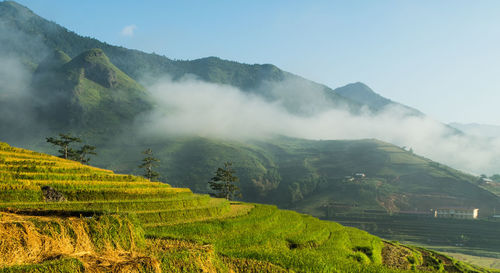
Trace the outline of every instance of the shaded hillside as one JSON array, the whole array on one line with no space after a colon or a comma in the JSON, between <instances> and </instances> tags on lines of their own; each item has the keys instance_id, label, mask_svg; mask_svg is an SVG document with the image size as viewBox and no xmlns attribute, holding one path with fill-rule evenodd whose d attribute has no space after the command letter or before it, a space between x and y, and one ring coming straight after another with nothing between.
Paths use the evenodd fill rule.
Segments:
<instances>
[{"instance_id":1,"label":"shaded hillside","mask_svg":"<svg viewBox=\"0 0 500 273\"><path fill-rule=\"evenodd\" d=\"M189 189L173 188L166 184L148 181L139 177L115 174L111 171L85 166L75 162L16 148L0 142L0 233L2 240L0 247L0 272L177 272L339 272L400 272L406 269L457 272L487 272L482 269L465 264L431 251L386 242L365 232L289 211L279 210L272 206L229 202L223 199L214 199L204 195L192 194ZM53 199L55 191L60 201Z\"/></svg>"},{"instance_id":2,"label":"shaded hillside","mask_svg":"<svg viewBox=\"0 0 500 273\"><path fill-rule=\"evenodd\" d=\"M374 109L380 109L384 107L394 103L394 102L388 99L383 97L376 93L366 85L360 82L353 83L342 87L337 88L333 91L345 97L349 98L362 104L367 105Z\"/></svg>"},{"instance_id":3,"label":"shaded hillside","mask_svg":"<svg viewBox=\"0 0 500 273\"><path fill-rule=\"evenodd\" d=\"M101 131L105 129L117 129L125 123L131 123L138 114L151 108L145 89L111 63L102 50L98 49L92 49L82 53L71 60L64 52L57 50L45 58L38 67L34 74L31 87L36 103L35 107L39 113L38 118L41 122L50 121L50 126L56 130L65 130L69 128L77 128L81 130L94 130Z\"/></svg>"},{"instance_id":4,"label":"shaded hillside","mask_svg":"<svg viewBox=\"0 0 500 273\"><path fill-rule=\"evenodd\" d=\"M340 141L312 141L280 137L265 141L241 142L192 137L188 138L165 138L153 140L143 139L137 141L140 145L131 143L126 141L107 146L98 160L98 164L124 172L134 172L140 159L140 152L150 146L162 162L158 169L163 177L173 184L187 186L197 192L209 192L207 182L212 176L214 170L228 160L233 162L243 190L244 200L263 202L277 205L284 208L291 208L317 216L325 216L324 206L333 203L343 204L345 211L358 212L368 209L392 212L412 210L425 211L439 207L455 206L476 207L481 208L481 215L486 216L492 213L492 209L496 206L500 207L500 198L476 185L478 178L458 171L414 154L396 146L376 140ZM364 173L367 177L360 179L345 178L356 173ZM117 146L128 147L120 150Z\"/></svg>"},{"instance_id":5,"label":"shaded hillside","mask_svg":"<svg viewBox=\"0 0 500 273\"><path fill-rule=\"evenodd\" d=\"M27 8L13 1L0 2L0 55L17 56L30 67L34 69L42 62L45 55L54 50L61 50L73 58L85 51L95 48L100 48L117 67L135 80L145 80L162 76L169 75L176 80L186 75L195 75L201 79L210 82L231 85L245 91L257 93L267 98L274 98L267 87L269 83L276 83L290 80L317 91L333 106L350 106L354 112L359 108L359 104L353 101L340 96L327 86L321 85L284 71L271 64L257 65L243 64L214 57L209 57L191 61L179 61L168 59L167 57L124 48L107 44L92 38L80 36L53 22L48 21L40 17Z\"/></svg>"}]
</instances>

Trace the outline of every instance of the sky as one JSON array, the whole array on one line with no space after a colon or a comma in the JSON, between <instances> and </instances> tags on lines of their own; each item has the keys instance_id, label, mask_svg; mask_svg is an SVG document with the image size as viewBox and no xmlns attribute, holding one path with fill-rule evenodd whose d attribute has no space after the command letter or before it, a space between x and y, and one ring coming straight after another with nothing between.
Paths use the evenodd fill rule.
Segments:
<instances>
[{"instance_id":1,"label":"sky","mask_svg":"<svg viewBox=\"0 0 500 273\"><path fill-rule=\"evenodd\" d=\"M500 23L500 1L488 0L425 0L403 1L397 0L317 1L263 0L241 1L237 0L211 1L196 0L176 1L154 0L145 1L117 0L98 1L36 0L17 0L39 15L57 23L81 35L96 38L107 43L159 54L174 59L193 59L211 56L247 63L271 63L285 70L334 88L353 82L363 82L383 96L418 109L439 121L500 125Z\"/></svg>"}]
</instances>

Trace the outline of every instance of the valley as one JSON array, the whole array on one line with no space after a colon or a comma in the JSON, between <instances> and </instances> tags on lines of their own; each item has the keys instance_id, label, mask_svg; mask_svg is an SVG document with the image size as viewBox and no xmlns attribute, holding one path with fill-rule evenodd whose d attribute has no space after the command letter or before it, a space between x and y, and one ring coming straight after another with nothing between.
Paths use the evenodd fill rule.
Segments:
<instances>
[{"instance_id":1,"label":"valley","mask_svg":"<svg viewBox=\"0 0 500 273\"><path fill-rule=\"evenodd\" d=\"M28 8L13 1L2 1L0 5L0 182L0 235L7 239L0 244L0 272L410 272L497 272L486 267L499 267L500 241L495 232L500 228L500 181L490 179L497 171L495 127L442 123L411 107L381 96L364 83L358 82L332 88L283 70L272 64L248 64L212 57L190 60L180 60L105 43L94 38L82 36L36 14ZM77 136L97 149L88 166L53 156L58 153L45 139L62 133ZM208 184L215 170L226 162L232 162L243 195L235 201L209 197L213 193ZM158 162L159 183L143 178L139 165L146 149L151 149ZM445 210L467 211L461 219L434 216ZM61 200L48 200L47 189L61 196ZM480 128L492 134L477 133ZM477 217L468 215L476 209Z\"/></svg>"}]
</instances>

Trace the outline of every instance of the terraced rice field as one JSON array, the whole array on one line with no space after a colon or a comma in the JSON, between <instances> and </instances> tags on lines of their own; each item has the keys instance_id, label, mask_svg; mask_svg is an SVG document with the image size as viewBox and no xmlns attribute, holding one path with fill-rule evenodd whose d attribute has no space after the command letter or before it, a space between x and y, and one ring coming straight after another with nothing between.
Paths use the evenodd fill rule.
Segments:
<instances>
[{"instance_id":1,"label":"terraced rice field","mask_svg":"<svg viewBox=\"0 0 500 273\"><path fill-rule=\"evenodd\" d=\"M400 272L408 270L449 270L455 272L486 272L429 251L390 244L365 232L291 211L279 210L273 206L231 202L201 194L193 194L189 189L172 187L166 183L152 182L140 177L119 174L51 156L16 148L0 143L0 256L0 272ZM65 197L66 201L46 202L41 188L45 186L50 186Z\"/></svg>"},{"instance_id":2,"label":"terraced rice field","mask_svg":"<svg viewBox=\"0 0 500 273\"><path fill-rule=\"evenodd\" d=\"M213 199L206 195L193 194L188 188L173 188L168 184L157 182L151 182L144 178L128 175L115 174L111 171L83 165L76 162L61 159L56 157L15 148L2 144L0 148L0 191L0 208L11 210L28 210L70 212L89 214L116 213L133 213L143 222L148 224L167 223L188 217L192 221L198 218L206 220L210 217L218 217L230 211L230 203L223 199ZM42 186L50 186L62 194L69 202L44 202L42 191Z\"/></svg>"},{"instance_id":3,"label":"terraced rice field","mask_svg":"<svg viewBox=\"0 0 500 273\"><path fill-rule=\"evenodd\" d=\"M454 247L458 246L464 249L473 249L477 251L486 251L496 253L500 253L500 238L497 233L500 228L500 221L496 221L484 219L478 220L468 220L437 218L420 216L396 215L391 216L379 214L370 216L366 214L364 215L338 215L333 218L345 225L360 228L368 231L373 234L384 237L389 240L408 241L419 244Z\"/></svg>"}]
</instances>

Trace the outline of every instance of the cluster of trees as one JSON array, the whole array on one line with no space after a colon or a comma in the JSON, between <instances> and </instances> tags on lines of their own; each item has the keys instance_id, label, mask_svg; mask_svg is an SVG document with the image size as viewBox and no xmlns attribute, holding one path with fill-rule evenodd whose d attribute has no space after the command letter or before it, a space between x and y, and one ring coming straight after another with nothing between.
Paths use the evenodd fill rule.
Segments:
<instances>
[{"instance_id":1,"label":"cluster of trees","mask_svg":"<svg viewBox=\"0 0 500 273\"><path fill-rule=\"evenodd\" d=\"M64 134L60 133L58 137L50 137L46 138L47 142L55 146L59 147L59 157L80 162L86 165L90 160L90 155L98 155L95 151L96 147L86 144L84 144L77 149L73 146L77 143L82 143L81 139L70 134ZM216 170L215 174L208 183L210 187L215 193L211 194L213 197L224 198L228 200L232 200L236 197L241 197L240 188L235 184L240 180L236 175L231 162L225 162L223 167ZM146 156L142 159L142 163L138 167L145 170L143 176L151 181L156 181L159 177L159 173L153 170L158 167L160 160L154 157L152 149L149 148L142 152Z\"/></svg>"},{"instance_id":2,"label":"cluster of trees","mask_svg":"<svg viewBox=\"0 0 500 273\"><path fill-rule=\"evenodd\" d=\"M74 148L74 144L78 143L82 143L81 139L77 137L71 136L71 134L64 134L60 133L58 137L50 137L46 138L47 142L59 147L59 157L76 161L86 164L90 161L90 155L98 155L95 151L96 147L91 145L85 144L77 149Z\"/></svg>"}]
</instances>

